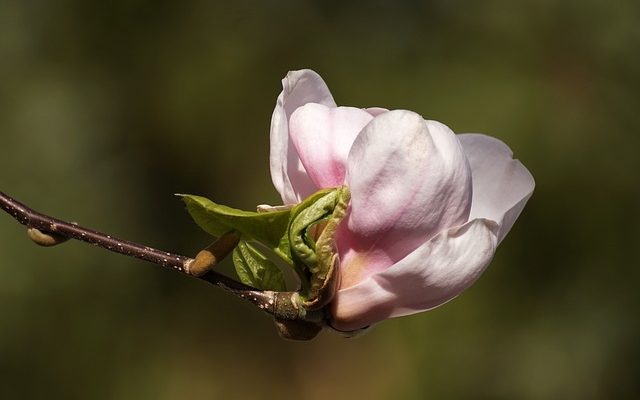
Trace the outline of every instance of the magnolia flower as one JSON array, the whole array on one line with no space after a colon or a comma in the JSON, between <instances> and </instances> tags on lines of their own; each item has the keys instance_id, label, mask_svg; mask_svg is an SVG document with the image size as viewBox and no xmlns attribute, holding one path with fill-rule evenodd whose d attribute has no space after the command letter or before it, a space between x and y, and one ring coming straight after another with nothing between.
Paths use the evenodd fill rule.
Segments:
<instances>
[{"instance_id":1,"label":"magnolia flower","mask_svg":"<svg viewBox=\"0 0 640 400\"><path fill-rule=\"evenodd\" d=\"M282 81L283 87L272 116L270 163L272 179L285 204L296 204L319 189L347 185L351 192L349 208L336 233L336 243L340 261L340 287L331 305L331 326L342 331L356 330L385 319L432 309L452 299L472 284L490 263L498 245L509 231L535 188L533 177L519 161L512 159L512 151L500 140L480 134L454 134L445 124L425 119L412 111L374 108L337 107L328 88L318 73L310 70L291 71Z\"/></svg>"}]
</instances>

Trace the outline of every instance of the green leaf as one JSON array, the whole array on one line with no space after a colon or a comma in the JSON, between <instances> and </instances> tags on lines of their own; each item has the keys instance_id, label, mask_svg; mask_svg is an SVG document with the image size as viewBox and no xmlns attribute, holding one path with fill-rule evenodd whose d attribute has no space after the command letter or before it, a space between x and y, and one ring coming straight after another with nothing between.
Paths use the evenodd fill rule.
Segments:
<instances>
[{"instance_id":1,"label":"green leaf","mask_svg":"<svg viewBox=\"0 0 640 400\"><path fill-rule=\"evenodd\" d=\"M256 240L263 243L273 249L277 249L283 236L286 236L291 210L260 213L240 210L217 204L204 197L192 195L178 194L184 201L191 216L200 227L211 235L218 237L229 231L237 231L243 240Z\"/></svg>"},{"instance_id":2,"label":"green leaf","mask_svg":"<svg viewBox=\"0 0 640 400\"><path fill-rule=\"evenodd\" d=\"M351 196L348 188L344 186L337 191L337 202L333 211L316 243L316 250L317 262L314 268L309 268L312 273L311 280L311 301L315 296L322 305L323 297L329 301L333 298L333 292L337 287L337 282L339 272L335 270L338 259L336 240L336 233L339 225L345 216Z\"/></svg>"},{"instance_id":3,"label":"green leaf","mask_svg":"<svg viewBox=\"0 0 640 400\"><path fill-rule=\"evenodd\" d=\"M286 289L285 281L281 270L272 262L247 242L241 241L236 248L233 253L232 259L238 276L242 282L246 284L262 290L285 291Z\"/></svg>"},{"instance_id":4,"label":"green leaf","mask_svg":"<svg viewBox=\"0 0 640 400\"><path fill-rule=\"evenodd\" d=\"M297 224L305 225L308 220L313 220L315 216L309 215L328 205L322 201L329 194L337 189L323 189L313 194L288 210L263 212L254 212L244 211L217 204L201 196L178 194L184 201L191 216L200 227L211 235L218 237L230 231L236 231L244 241L258 241L272 250L282 259L291 266L300 279L303 288L308 289L310 284L308 275L306 271L308 268L300 258L292 256L291 227L297 217ZM305 229L300 229L312 253L315 246ZM301 247L296 253L304 253L313 258L313 254L309 253L305 247ZM319 200L323 205L315 205ZM305 212L310 207L315 210ZM294 244L299 247L300 243Z\"/></svg>"},{"instance_id":5,"label":"green leaf","mask_svg":"<svg viewBox=\"0 0 640 400\"><path fill-rule=\"evenodd\" d=\"M331 216L336 204L338 197L338 191L334 190L326 194L304 209L293 218L289 228L289 241L292 253L310 269L313 270L317 262L315 243L308 231L310 227Z\"/></svg>"},{"instance_id":6,"label":"green leaf","mask_svg":"<svg viewBox=\"0 0 640 400\"><path fill-rule=\"evenodd\" d=\"M290 229L290 225L296 217L306 209L312 206L320 199L336 189L321 189L305 199L290 210L290 217L286 232L282 235L278 248L274 251L282 258L286 260L289 264L293 264L292 258L290 238L288 233Z\"/></svg>"}]
</instances>

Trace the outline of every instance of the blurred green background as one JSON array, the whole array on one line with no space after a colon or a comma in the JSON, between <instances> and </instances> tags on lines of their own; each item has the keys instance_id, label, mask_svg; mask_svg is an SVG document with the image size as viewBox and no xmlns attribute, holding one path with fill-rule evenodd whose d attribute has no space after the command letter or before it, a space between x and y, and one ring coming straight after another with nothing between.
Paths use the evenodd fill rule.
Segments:
<instances>
[{"instance_id":1,"label":"blurred green background","mask_svg":"<svg viewBox=\"0 0 640 400\"><path fill-rule=\"evenodd\" d=\"M37 248L28 241L20 224L0 213L0 397L27 399L181 399L185 398L342 399L580 399L637 398L640 384L639 260L640 150L640 7L638 1L386 1L111 1L0 1L0 189L46 213L175 252L192 255L210 241L194 224L172 192L196 193L239 208L251 209L258 203L278 203L268 171L269 122L282 77L291 69L311 67L324 76L338 104L410 109L447 124L457 132L484 132L505 140L536 178L538 188L484 276L461 297L434 311L384 322L359 339L348 340L326 332L311 343L289 343L279 339L268 318L244 303L192 278L75 242L52 249Z\"/></svg>"}]
</instances>

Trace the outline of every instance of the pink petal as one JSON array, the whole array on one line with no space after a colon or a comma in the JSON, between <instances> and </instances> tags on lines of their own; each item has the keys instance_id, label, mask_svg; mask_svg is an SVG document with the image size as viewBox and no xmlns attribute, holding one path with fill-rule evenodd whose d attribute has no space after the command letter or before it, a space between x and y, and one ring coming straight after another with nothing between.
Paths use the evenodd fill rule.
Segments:
<instances>
[{"instance_id":1,"label":"pink petal","mask_svg":"<svg viewBox=\"0 0 640 400\"><path fill-rule=\"evenodd\" d=\"M443 124L433 121L426 121L415 112L396 110L381 114L367 125L355 141L348 157L348 170L346 180L352 194L350 211L338 234L338 241L342 264L341 272L343 288L353 285L371 275L387 268L404 257L433 236L446 228L460 225L467 221L471 204L471 173L461 146L452 131Z\"/></svg>"},{"instance_id":2,"label":"pink petal","mask_svg":"<svg viewBox=\"0 0 640 400\"><path fill-rule=\"evenodd\" d=\"M533 192L535 185L534 179L527 169L517 160L512 159L513 154L507 145L495 138L480 134L462 134L458 136L471 166L473 182L473 197L470 218L486 218L497 222L500 226L498 234L498 242L502 241L513 225Z\"/></svg>"},{"instance_id":3,"label":"pink petal","mask_svg":"<svg viewBox=\"0 0 640 400\"><path fill-rule=\"evenodd\" d=\"M293 111L307 103L311 102L323 104L330 107L335 107L335 103L327 86L320 76L312 70L290 71L282 81L283 90L278 97L276 106L272 115L270 139L270 165L272 180L282 199L285 204L293 204L310 195L318 189L313 183L308 176L289 137L288 121Z\"/></svg>"},{"instance_id":4,"label":"pink petal","mask_svg":"<svg viewBox=\"0 0 640 400\"><path fill-rule=\"evenodd\" d=\"M339 290L332 304L332 326L338 330L347 331L357 330L388 318L412 314L434 308L452 299L474 283L486 268L494 255L497 244L496 232L498 228L495 222L483 219L475 219L461 226L444 230L391 267L384 271L374 275L354 286Z\"/></svg>"},{"instance_id":5,"label":"pink petal","mask_svg":"<svg viewBox=\"0 0 640 400\"><path fill-rule=\"evenodd\" d=\"M313 182L318 188L326 188L339 186L344 183L347 157L353 142L364 126L372 120L373 116L362 109L349 107L329 107L315 103L309 103L294 111L289 120L289 134L305 169Z\"/></svg>"}]
</instances>

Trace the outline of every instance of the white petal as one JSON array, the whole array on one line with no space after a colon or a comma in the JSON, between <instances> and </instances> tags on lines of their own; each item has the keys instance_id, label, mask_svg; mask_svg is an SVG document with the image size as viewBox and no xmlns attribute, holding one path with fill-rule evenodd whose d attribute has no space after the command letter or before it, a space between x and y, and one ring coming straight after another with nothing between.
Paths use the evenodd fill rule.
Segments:
<instances>
[{"instance_id":1,"label":"white petal","mask_svg":"<svg viewBox=\"0 0 640 400\"><path fill-rule=\"evenodd\" d=\"M289 121L289 134L305 169L311 179L318 188L329 188L343 185L346 171L346 161L353 142L364 126L372 120L373 116L365 110L351 107L329 107L315 103L309 103L293 111Z\"/></svg>"},{"instance_id":2,"label":"white petal","mask_svg":"<svg viewBox=\"0 0 640 400\"><path fill-rule=\"evenodd\" d=\"M282 81L283 90L278 97L276 106L272 115L270 139L270 165L272 180L276 188L280 194L285 204L293 204L313 193L317 188L311 181L307 174L289 137L288 122L291 115L298 107L310 102L323 104L335 108L335 103L327 86L320 76L312 70L290 71Z\"/></svg>"},{"instance_id":3,"label":"white petal","mask_svg":"<svg viewBox=\"0 0 640 400\"><path fill-rule=\"evenodd\" d=\"M375 117L383 113L385 113L389 111L388 109L379 107L371 107L363 109L370 114L374 117Z\"/></svg>"},{"instance_id":4,"label":"white petal","mask_svg":"<svg viewBox=\"0 0 640 400\"><path fill-rule=\"evenodd\" d=\"M351 205L345 229L341 230L338 242L343 263L342 273L343 287L354 284L372 274L385 269L402 258L439 232L449 227L460 225L467 221L471 204L471 173L460 144L451 130L444 125L434 121L426 121L416 113L402 110L385 112L373 119L355 140L348 158L347 184L351 191Z\"/></svg>"},{"instance_id":5,"label":"white petal","mask_svg":"<svg viewBox=\"0 0 640 400\"><path fill-rule=\"evenodd\" d=\"M459 227L451 228L440 233L388 269L369 277L355 286L339 290L332 305L332 326L338 330L350 331L362 328L388 318L412 314L434 308L452 299L474 283L490 263L497 245L496 231L498 227L495 222L483 219L475 219Z\"/></svg>"},{"instance_id":6,"label":"white petal","mask_svg":"<svg viewBox=\"0 0 640 400\"><path fill-rule=\"evenodd\" d=\"M495 221L499 224L498 241L502 241L513 225L533 192L535 184L533 177L525 167L517 160L512 159L513 154L507 145L495 138L481 134L462 134L458 136L471 166L473 185L473 197L470 218L486 218Z\"/></svg>"}]
</instances>

